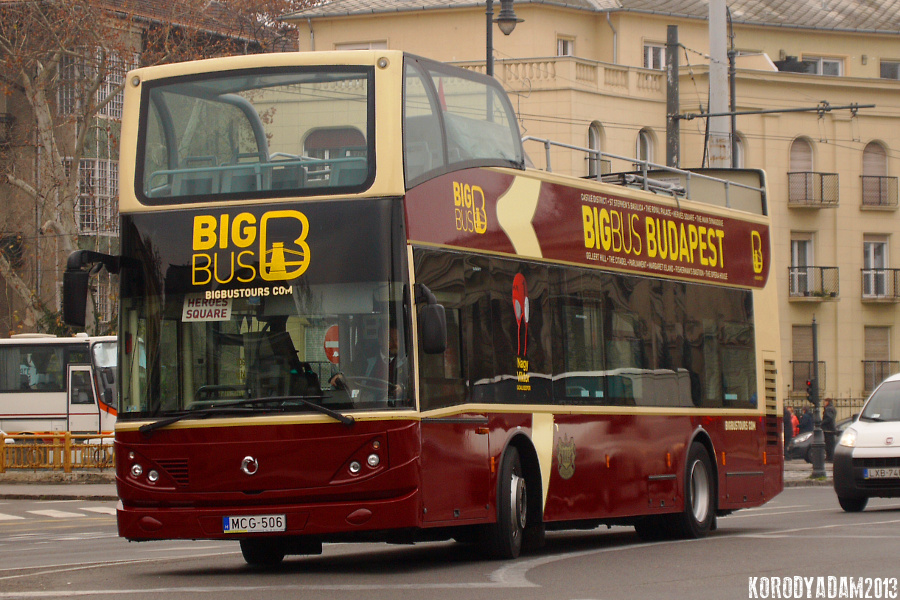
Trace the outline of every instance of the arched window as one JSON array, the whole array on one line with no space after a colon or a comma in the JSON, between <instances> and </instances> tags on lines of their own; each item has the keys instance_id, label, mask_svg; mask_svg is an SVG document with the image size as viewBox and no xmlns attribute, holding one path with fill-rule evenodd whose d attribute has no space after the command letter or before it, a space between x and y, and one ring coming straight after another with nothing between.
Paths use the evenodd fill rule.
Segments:
<instances>
[{"instance_id":1,"label":"arched window","mask_svg":"<svg viewBox=\"0 0 900 600\"><path fill-rule=\"evenodd\" d=\"M792 142L790 150L790 160L788 176L789 180L789 202L808 204L816 199L813 168L813 152L811 144L806 139L798 138Z\"/></svg>"},{"instance_id":2,"label":"arched window","mask_svg":"<svg viewBox=\"0 0 900 600\"><path fill-rule=\"evenodd\" d=\"M588 148L598 152L602 150L602 128L601 124L597 122L593 122L588 129ZM602 165L602 161L599 155L591 153L587 156L588 164L588 176L594 178L603 173Z\"/></svg>"},{"instance_id":3,"label":"arched window","mask_svg":"<svg viewBox=\"0 0 900 600\"><path fill-rule=\"evenodd\" d=\"M636 145L635 155L638 160L642 161L653 162L654 145L652 132L648 129L642 129L639 133L637 138Z\"/></svg>"},{"instance_id":4,"label":"arched window","mask_svg":"<svg viewBox=\"0 0 900 600\"><path fill-rule=\"evenodd\" d=\"M895 205L897 200L897 187L896 178L888 178L887 152L881 144L876 142L869 142L863 150L862 180L862 200L863 206L886 206Z\"/></svg>"},{"instance_id":5,"label":"arched window","mask_svg":"<svg viewBox=\"0 0 900 600\"><path fill-rule=\"evenodd\" d=\"M813 172L813 153L811 144L805 139L797 138L792 143L790 151L790 172Z\"/></svg>"}]
</instances>

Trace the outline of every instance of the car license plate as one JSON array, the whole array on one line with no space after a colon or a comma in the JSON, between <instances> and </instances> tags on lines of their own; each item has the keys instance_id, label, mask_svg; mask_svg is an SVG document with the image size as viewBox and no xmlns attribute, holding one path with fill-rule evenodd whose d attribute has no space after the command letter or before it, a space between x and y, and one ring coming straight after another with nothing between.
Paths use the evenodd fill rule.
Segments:
<instances>
[{"instance_id":1,"label":"car license plate","mask_svg":"<svg viewBox=\"0 0 900 600\"><path fill-rule=\"evenodd\" d=\"M900 467L894 467L892 468L874 468L864 469L864 479L893 479L900 478Z\"/></svg>"},{"instance_id":2,"label":"car license plate","mask_svg":"<svg viewBox=\"0 0 900 600\"><path fill-rule=\"evenodd\" d=\"M223 518L223 533L228 534L254 533L265 532L282 532L286 530L286 518L284 514L278 515L227 516Z\"/></svg>"}]
</instances>

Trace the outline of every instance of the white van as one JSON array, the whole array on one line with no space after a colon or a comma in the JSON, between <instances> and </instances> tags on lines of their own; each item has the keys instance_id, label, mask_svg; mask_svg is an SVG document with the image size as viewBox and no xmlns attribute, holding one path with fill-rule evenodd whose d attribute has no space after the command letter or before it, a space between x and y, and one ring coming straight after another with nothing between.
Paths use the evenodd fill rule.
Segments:
<instances>
[{"instance_id":1,"label":"white van","mask_svg":"<svg viewBox=\"0 0 900 600\"><path fill-rule=\"evenodd\" d=\"M848 512L863 511L870 497L900 497L900 373L888 378L874 390L856 419L843 433L834 453L834 486L841 507Z\"/></svg>"}]
</instances>

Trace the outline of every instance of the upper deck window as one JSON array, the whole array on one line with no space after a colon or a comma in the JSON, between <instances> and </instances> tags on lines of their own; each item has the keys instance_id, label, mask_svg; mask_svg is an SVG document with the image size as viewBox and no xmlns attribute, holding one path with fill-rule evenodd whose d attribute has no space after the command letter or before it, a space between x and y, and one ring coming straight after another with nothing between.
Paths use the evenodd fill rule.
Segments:
<instances>
[{"instance_id":1,"label":"upper deck window","mask_svg":"<svg viewBox=\"0 0 900 600\"><path fill-rule=\"evenodd\" d=\"M145 85L143 102L137 196L144 201L194 201L212 197L266 197L360 192L374 179L374 131L373 70L369 67L311 67L287 71L259 70L217 73L211 76L179 78Z\"/></svg>"},{"instance_id":2,"label":"upper deck window","mask_svg":"<svg viewBox=\"0 0 900 600\"><path fill-rule=\"evenodd\" d=\"M504 166L523 169L524 161L521 140L514 112L506 95L494 79L454 68L450 68L422 59L408 59L405 72L404 99L404 154L407 188L428 178L463 168L486 166Z\"/></svg>"}]
</instances>

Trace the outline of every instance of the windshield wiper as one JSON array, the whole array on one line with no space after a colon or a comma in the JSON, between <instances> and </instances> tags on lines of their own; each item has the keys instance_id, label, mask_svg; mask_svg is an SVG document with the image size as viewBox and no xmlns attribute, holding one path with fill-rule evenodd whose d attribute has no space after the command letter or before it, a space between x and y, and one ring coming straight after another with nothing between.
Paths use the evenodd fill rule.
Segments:
<instances>
[{"instance_id":1,"label":"windshield wiper","mask_svg":"<svg viewBox=\"0 0 900 600\"><path fill-rule=\"evenodd\" d=\"M352 416L348 416L311 401L310 398L321 398L321 396L274 396L272 397L245 399L228 402L228 403L192 411L188 411L150 423L140 426L137 431L148 436L155 430L163 428L187 418L195 418L202 419L217 414L236 412L254 412L253 405L290 402L298 402L316 411L331 417L346 426L351 427L355 424L355 420ZM283 406L277 407L283 410Z\"/></svg>"},{"instance_id":2,"label":"windshield wiper","mask_svg":"<svg viewBox=\"0 0 900 600\"><path fill-rule=\"evenodd\" d=\"M247 403L263 403L267 401L290 402L298 402L316 411L326 415L338 421L347 427L351 427L356 423L353 417L328 408L310 400L313 399L320 399L325 396L275 396L271 397L241 401L239 404L243 405Z\"/></svg>"}]
</instances>

